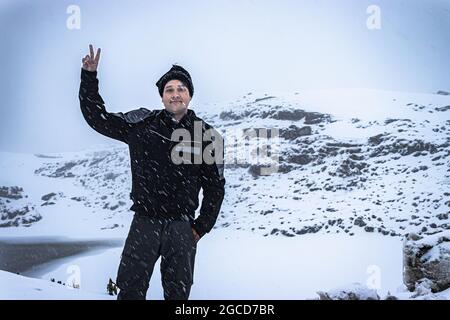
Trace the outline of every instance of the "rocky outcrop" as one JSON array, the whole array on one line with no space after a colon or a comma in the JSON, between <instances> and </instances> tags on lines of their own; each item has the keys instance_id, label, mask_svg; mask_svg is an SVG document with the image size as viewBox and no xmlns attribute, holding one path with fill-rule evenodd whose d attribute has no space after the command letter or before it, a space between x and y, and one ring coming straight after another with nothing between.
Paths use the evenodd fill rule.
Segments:
<instances>
[{"instance_id":1,"label":"rocky outcrop","mask_svg":"<svg viewBox=\"0 0 450 320\"><path fill-rule=\"evenodd\" d=\"M422 236L415 234L410 234L405 238L403 250L403 260L404 268L403 279L405 284L410 291L416 290L419 285L423 287L424 283L430 288L432 292L437 292L442 291L450 287L450 231L446 230L429 236Z\"/></svg>"},{"instance_id":2,"label":"rocky outcrop","mask_svg":"<svg viewBox=\"0 0 450 320\"><path fill-rule=\"evenodd\" d=\"M0 189L0 227L8 227L29 226L33 223L42 219L41 215L35 210L35 206L28 201L23 189L23 188L16 186L9 187L3 186Z\"/></svg>"},{"instance_id":3,"label":"rocky outcrop","mask_svg":"<svg viewBox=\"0 0 450 320\"><path fill-rule=\"evenodd\" d=\"M359 283L355 283L344 287L331 290L327 292L323 291L318 291L317 293L319 296L319 300L381 300L375 289L371 289Z\"/></svg>"}]
</instances>

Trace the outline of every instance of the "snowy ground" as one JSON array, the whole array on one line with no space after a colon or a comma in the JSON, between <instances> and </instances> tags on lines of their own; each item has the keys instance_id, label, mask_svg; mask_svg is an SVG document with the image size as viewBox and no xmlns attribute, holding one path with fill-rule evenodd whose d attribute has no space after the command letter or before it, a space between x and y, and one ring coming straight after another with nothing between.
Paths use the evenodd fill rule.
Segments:
<instances>
[{"instance_id":1,"label":"snowy ground","mask_svg":"<svg viewBox=\"0 0 450 320\"><path fill-rule=\"evenodd\" d=\"M3 271L0 270L0 283L2 288L0 291L0 300L98 300L113 299L113 297L106 294L96 294L77 289L67 287L56 283L52 283L48 281L39 279L26 277Z\"/></svg>"},{"instance_id":2,"label":"snowy ground","mask_svg":"<svg viewBox=\"0 0 450 320\"><path fill-rule=\"evenodd\" d=\"M353 238L346 235L307 235L293 239L280 236L266 238L243 231L231 231L219 228L201 240L198 246L193 287L191 293L191 299L302 299L317 298L316 291L326 290L356 282L375 287L380 294L385 295L388 290L392 293L403 290L402 279L401 242L396 238L389 238L378 235L366 234ZM115 279L121 248L115 248L58 260L32 272L24 272L27 276L40 278L48 282L23 281L18 277L16 283L11 280L13 276L2 273L2 281L6 281L6 290L0 293L0 299L50 299L57 298L55 286L48 281L53 278L68 284L75 277L81 289L73 298L94 298L105 299L110 297L104 295L109 278ZM164 299L158 262L154 270L147 299ZM69 295L63 286L59 285L63 300ZM27 295L15 290L28 286ZM45 291L32 291L34 286ZM221 263L211 264L213 260Z\"/></svg>"}]
</instances>

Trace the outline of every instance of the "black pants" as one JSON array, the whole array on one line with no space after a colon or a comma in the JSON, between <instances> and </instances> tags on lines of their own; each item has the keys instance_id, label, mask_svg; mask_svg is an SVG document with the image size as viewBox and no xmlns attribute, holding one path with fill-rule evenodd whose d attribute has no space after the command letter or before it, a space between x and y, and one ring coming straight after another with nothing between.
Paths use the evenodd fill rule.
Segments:
<instances>
[{"instance_id":1,"label":"black pants","mask_svg":"<svg viewBox=\"0 0 450 320\"><path fill-rule=\"evenodd\" d=\"M161 255L161 277L165 300L187 300L193 283L194 264L197 245L189 221L171 219L160 217L148 217L135 214L123 251L117 277L116 283L120 290L118 300L144 300L146 296L154 266Z\"/></svg>"}]
</instances>

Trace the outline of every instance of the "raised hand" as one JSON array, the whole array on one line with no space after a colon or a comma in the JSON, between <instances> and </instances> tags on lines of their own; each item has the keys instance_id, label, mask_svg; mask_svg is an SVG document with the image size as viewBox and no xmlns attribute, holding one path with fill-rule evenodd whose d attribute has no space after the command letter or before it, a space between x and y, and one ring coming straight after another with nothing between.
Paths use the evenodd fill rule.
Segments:
<instances>
[{"instance_id":1,"label":"raised hand","mask_svg":"<svg viewBox=\"0 0 450 320\"><path fill-rule=\"evenodd\" d=\"M82 68L88 71L96 71L97 69L100 57L101 50L99 47L95 56L94 55L94 50L92 44L89 45L90 54L85 56L82 60L83 66L82 64Z\"/></svg>"}]
</instances>

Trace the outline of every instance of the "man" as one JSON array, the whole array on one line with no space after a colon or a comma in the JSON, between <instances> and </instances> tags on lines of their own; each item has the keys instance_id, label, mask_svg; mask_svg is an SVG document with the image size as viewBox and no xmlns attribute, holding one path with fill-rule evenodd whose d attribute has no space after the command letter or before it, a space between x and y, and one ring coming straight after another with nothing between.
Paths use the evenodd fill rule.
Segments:
<instances>
[{"instance_id":1,"label":"man","mask_svg":"<svg viewBox=\"0 0 450 320\"><path fill-rule=\"evenodd\" d=\"M94 49L90 44L90 53L83 58L79 96L81 110L86 121L96 131L111 138L119 140L128 144L131 159L132 185L130 196L133 202L131 209L135 213L123 251L117 277L117 285L120 291L117 299L145 299L154 265L161 255L161 275L165 299L187 300L193 283L194 265L197 241L212 229L216 221L224 197L223 154L223 140L212 127L199 118L188 107L194 92L192 80L188 72L180 66L175 65L156 82L165 109L152 111L142 108L125 113L110 113L106 111L103 100L98 91L97 70L101 49L94 56ZM201 187L203 191L203 198L199 216L195 220L195 212L199 204L198 196ZM214 161L194 161L198 155L212 156ZM193 138L184 141L174 140L173 136L185 136L186 132ZM211 129L214 133L209 141L203 138ZM195 131L200 128L200 135Z\"/></svg>"}]
</instances>

